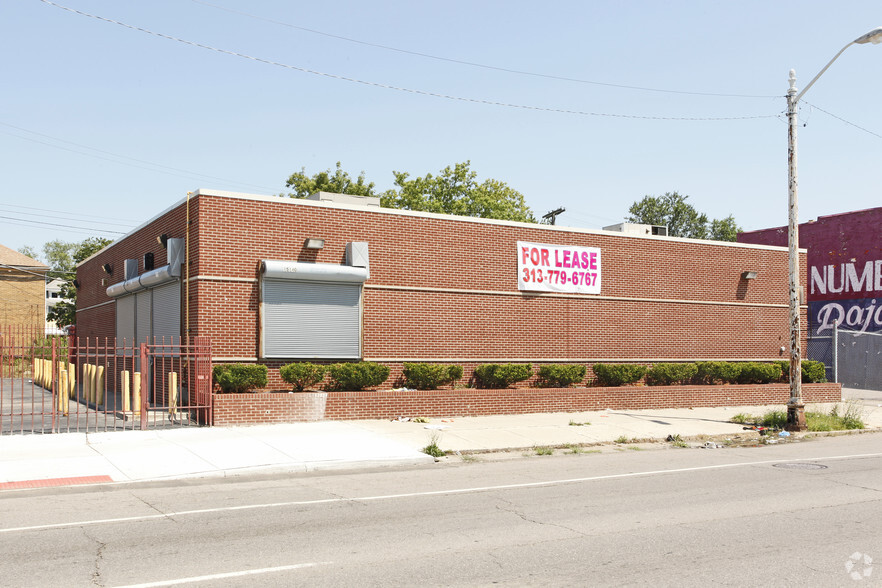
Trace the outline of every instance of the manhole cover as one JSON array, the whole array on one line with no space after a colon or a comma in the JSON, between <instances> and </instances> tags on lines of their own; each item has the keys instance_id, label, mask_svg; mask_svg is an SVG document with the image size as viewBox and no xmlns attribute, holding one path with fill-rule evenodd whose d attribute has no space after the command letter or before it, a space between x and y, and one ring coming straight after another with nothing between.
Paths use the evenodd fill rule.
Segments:
<instances>
[{"instance_id":1,"label":"manhole cover","mask_svg":"<svg viewBox=\"0 0 882 588\"><path fill-rule=\"evenodd\" d=\"M829 467L821 464L813 463L808 463L796 462L794 463L786 463L774 464L773 467L781 468L786 469L809 470L815 470L826 469Z\"/></svg>"}]
</instances>

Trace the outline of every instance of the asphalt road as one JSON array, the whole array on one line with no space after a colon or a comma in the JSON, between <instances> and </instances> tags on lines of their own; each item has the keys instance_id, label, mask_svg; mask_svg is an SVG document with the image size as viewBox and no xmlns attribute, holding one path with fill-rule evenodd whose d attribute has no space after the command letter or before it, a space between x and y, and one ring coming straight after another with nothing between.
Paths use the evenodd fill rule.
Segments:
<instances>
[{"instance_id":1,"label":"asphalt road","mask_svg":"<svg viewBox=\"0 0 882 588\"><path fill-rule=\"evenodd\" d=\"M0 586L484 586L488 585L583 586L882 586L882 434L864 434L759 448L650 450L615 453L524 457L519 459L324 475L260 476L215 480L0 492Z\"/></svg>"}]
</instances>

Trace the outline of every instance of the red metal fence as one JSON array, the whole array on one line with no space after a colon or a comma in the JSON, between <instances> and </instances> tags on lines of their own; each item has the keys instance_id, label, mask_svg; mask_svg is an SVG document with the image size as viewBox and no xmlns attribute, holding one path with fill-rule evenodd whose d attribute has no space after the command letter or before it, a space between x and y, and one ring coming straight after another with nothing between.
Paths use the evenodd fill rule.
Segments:
<instances>
[{"instance_id":1,"label":"red metal fence","mask_svg":"<svg viewBox=\"0 0 882 588\"><path fill-rule=\"evenodd\" d=\"M132 430L212 424L212 383L211 346L208 338L196 337L187 345L176 339L141 343L111 338L46 337L40 332L6 328L0 332L0 435L11 434Z\"/></svg>"}]
</instances>

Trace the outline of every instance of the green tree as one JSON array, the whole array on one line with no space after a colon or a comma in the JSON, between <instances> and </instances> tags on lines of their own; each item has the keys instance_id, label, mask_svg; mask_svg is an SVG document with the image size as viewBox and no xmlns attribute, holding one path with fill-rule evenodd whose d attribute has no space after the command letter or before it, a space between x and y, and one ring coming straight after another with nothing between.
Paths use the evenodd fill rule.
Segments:
<instances>
[{"instance_id":1,"label":"green tree","mask_svg":"<svg viewBox=\"0 0 882 588\"><path fill-rule=\"evenodd\" d=\"M38 261L40 260L40 257L36 250L32 246L24 245L17 250L18 252L31 258Z\"/></svg>"},{"instance_id":2,"label":"green tree","mask_svg":"<svg viewBox=\"0 0 882 588\"><path fill-rule=\"evenodd\" d=\"M44 257L50 268L49 277L56 277L67 278L69 274L75 273L75 269L74 254L80 245L80 243L74 242L68 242L57 239L44 244L43 249Z\"/></svg>"},{"instance_id":3,"label":"green tree","mask_svg":"<svg viewBox=\"0 0 882 588\"><path fill-rule=\"evenodd\" d=\"M675 191L666 193L662 196L645 196L641 201L633 203L629 209L630 216L625 219L629 222L656 225L666 225L671 236L699 239L706 239L726 241L735 241L736 235L740 230L732 215L722 219L709 220L706 214L698 212L692 205L687 203L688 196L681 195Z\"/></svg>"},{"instance_id":4,"label":"green tree","mask_svg":"<svg viewBox=\"0 0 882 588\"><path fill-rule=\"evenodd\" d=\"M320 191L361 196L374 196L375 183L366 183L363 170L354 181L348 173L342 170L340 161L337 161L335 172L329 169L311 176L307 176L305 167L290 176L286 182L286 186L295 190L287 195L294 198L305 198Z\"/></svg>"},{"instance_id":5,"label":"green tree","mask_svg":"<svg viewBox=\"0 0 882 588\"><path fill-rule=\"evenodd\" d=\"M526 222L536 222L531 209L526 205L524 196L503 182L491 178L479 183L477 179L477 173L470 169L470 160L444 168L436 177L429 173L424 177L409 178L409 173L394 171L396 190L389 190L381 196L381 204L386 207L428 212Z\"/></svg>"},{"instance_id":6,"label":"green tree","mask_svg":"<svg viewBox=\"0 0 882 588\"><path fill-rule=\"evenodd\" d=\"M61 300L47 313L47 319L54 322L60 327L76 324L76 299L77 291L73 284L73 272L60 276L65 280L60 289ZM70 266L72 272L76 265L110 244L112 240L99 237L90 237L79 243L71 243ZM44 248L49 256L47 248L53 242L49 242Z\"/></svg>"},{"instance_id":7,"label":"green tree","mask_svg":"<svg viewBox=\"0 0 882 588\"><path fill-rule=\"evenodd\" d=\"M722 219L715 219L711 222L710 233L710 239L714 240L735 242L737 238L737 234L742 231L741 227L737 225L732 215Z\"/></svg>"}]
</instances>

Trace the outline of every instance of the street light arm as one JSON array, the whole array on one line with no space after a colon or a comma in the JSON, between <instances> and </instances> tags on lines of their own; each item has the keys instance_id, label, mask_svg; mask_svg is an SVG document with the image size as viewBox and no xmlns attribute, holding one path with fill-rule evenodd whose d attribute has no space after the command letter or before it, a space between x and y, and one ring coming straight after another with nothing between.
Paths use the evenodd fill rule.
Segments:
<instances>
[{"instance_id":1,"label":"street light arm","mask_svg":"<svg viewBox=\"0 0 882 588\"><path fill-rule=\"evenodd\" d=\"M803 90L796 95L792 102L794 106L808 90L818 79L836 60L847 48L854 44L867 44L865 43L879 44L882 40L882 27L877 27L848 44L839 51L817 75L807 84Z\"/></svg>"},{"instance_id":2,"label":"street light arm","mask_svg":"<svg viewBox=\"0 0 882 588\"><path fill-rule=\"evenodd\" d=\"M827 64L804 88L801 92L799 92L793 100L793 104L796 104L807 91L836 60L842 53L852 45L856 43L853 41L841 49Z\"/></svg>"}]
</instances>

